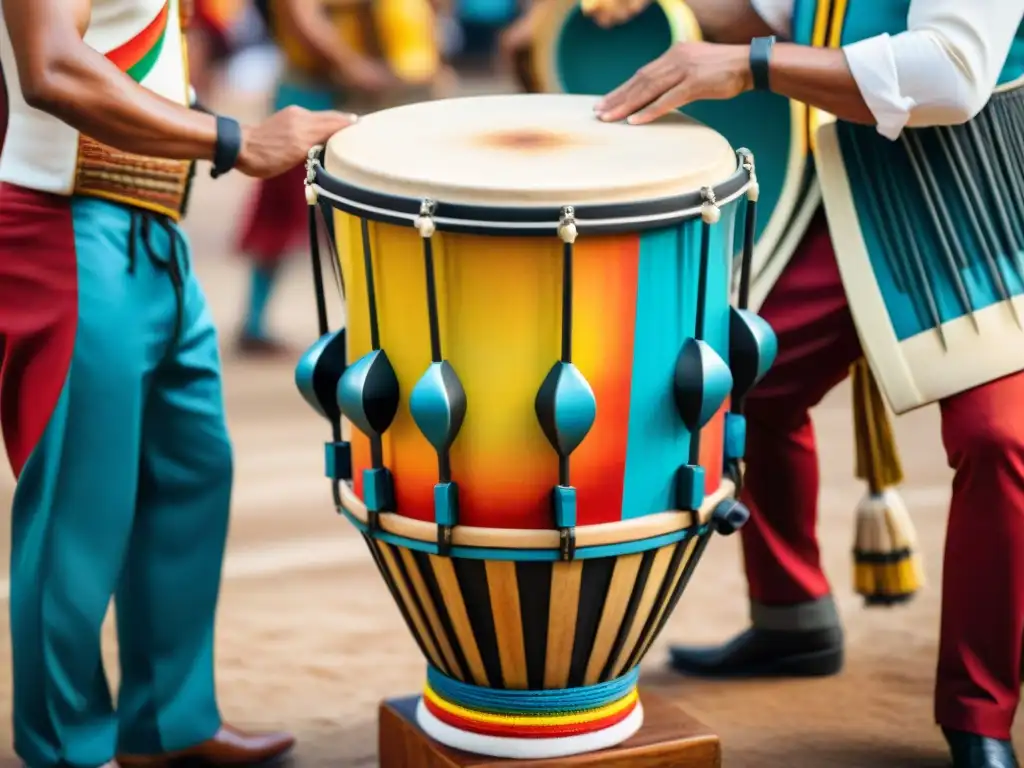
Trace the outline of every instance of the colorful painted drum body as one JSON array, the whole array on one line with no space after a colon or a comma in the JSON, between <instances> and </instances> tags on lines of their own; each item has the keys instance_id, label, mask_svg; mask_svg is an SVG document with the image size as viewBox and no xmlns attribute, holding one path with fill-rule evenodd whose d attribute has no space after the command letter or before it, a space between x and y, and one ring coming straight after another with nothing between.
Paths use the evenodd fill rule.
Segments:
<instances>
[{"instance_id":1,"label":"colorful painted drum body","mask_svg":"<svg viewBox=\"0 0 1024 768\"><path fill-rule=\"evenodd\" d=\"M769 92L749 92L734 99L697 102L681 110L722 134L733 147L749 147L756 158L760 195L754 255L751 304L760 305L798 244L821 201L808 146L808 107ZM600 95L610 92L677 42L702 40L702 33L694 14L683 0L655 0L628 22L605 29L582 12L579 0L542 0L531 66L519 64L520 78L528 90L534 87L543 92Z\"/></svg>"},{"instance_id":2,"label":"colorful painted drum body","mask_svg":"<svg viewBox=\"0 0 1024 768\"><path fill-rule=\"evenodd\" d=\"M759 317L728 305L735 228L752 185L749 155L735 153L721 136L679 114L642 129L597 122L588 97L520 95L438 101L377 112L337 135L308 167L309 202L332 205L347 308L347 356L339 363L340 333L325 332L296 371L299 387L312 406L332 419L342 414L354 427L346 443L339 427L327 451L339 509L359 529L428 663L428 680L417 718L434 738L457 748L502 757L556 757L614 745L639 729L643 714L636 691L637 667L675 606L713 531L730 533L747 519L734 497L744 437L738 403L774 358L774 336Z\"/></svg>"}]
</instances>

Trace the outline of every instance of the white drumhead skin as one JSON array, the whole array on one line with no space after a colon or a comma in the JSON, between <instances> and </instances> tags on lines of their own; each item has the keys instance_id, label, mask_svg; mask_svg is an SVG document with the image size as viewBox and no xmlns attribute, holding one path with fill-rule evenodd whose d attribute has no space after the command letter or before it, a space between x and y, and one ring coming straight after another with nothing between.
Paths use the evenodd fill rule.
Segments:
<instances>
[{"instance_id":1,"label":"white drumhead skin","mask_svg":"<svg viewBox=\"0 0 1024 768\"><path fill-rule=\"evenodd\" d=\"M377 192L418 199L428 198L445 203L516 206L554 206L636 202L698 191L702 187L720 184L736 171L737 161L732 148L720 134L677 112L645 126L599 122L593 111L596 97L555 94L520 94L437 100L388 109L362 117L359 122L335 135L327 145L325 164L327 172L346 183Z\"/></svg>"}]
</instances>

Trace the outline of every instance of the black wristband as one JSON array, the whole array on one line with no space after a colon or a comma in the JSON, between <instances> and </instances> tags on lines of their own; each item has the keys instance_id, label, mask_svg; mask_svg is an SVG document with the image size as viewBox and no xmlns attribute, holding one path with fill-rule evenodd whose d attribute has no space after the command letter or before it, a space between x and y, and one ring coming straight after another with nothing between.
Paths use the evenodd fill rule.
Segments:
<instances>
[{"instance_id":1,"label":"black wristband","mask_svg":"<svg viewBox=\"0 0 1024 768\"><path fill-rule=\"evenodd\" d=\"M765 91L771 91L770 83L769 70L771 55L776 38L773 36L753 38L750 47L749 60L754 90Z\"/></svg>"},{"instance_id":2,"label":"black wristband","mask_svg":"<svg viewBox=\"0 0 1024 768\"><path fill-rule=\"evenodd\" d=\"M234 119L218 115L216 119L217 132L211 177L215 179L233 169L241 152L242 144L242 132L240 124Z\"/></svg>"}]
</instances>

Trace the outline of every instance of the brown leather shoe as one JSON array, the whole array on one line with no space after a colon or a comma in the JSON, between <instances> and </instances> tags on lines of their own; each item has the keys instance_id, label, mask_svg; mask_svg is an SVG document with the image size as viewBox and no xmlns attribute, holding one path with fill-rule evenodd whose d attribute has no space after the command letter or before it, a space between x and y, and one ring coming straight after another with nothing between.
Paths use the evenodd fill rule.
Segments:
<instances>
[{"instance_id":1,"label":"brown leather shoe","mask_svg":"<svg viewBox=\"0 0 1024 768\"><path fill-rule=\"evenodd\" d=\"M177 768L181 766L200 768L211 768L257 766L275 763L288 755L295 743L294 737L286 733L270 733L248 734L225 724L212 738L191 748L175 752L156 755L119 755L116 760L122 768Z\"/></svg>"}]
</instances>

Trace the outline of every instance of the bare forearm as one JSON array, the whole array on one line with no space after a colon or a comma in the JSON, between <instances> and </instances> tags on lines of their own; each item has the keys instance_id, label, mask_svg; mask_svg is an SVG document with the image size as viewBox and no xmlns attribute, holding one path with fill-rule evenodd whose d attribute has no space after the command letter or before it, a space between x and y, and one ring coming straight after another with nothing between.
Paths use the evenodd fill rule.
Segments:
<instances>
[{"instance_id":1,"label":"bare forearm","mask_svg":"<svg viewBox=\"0 0 1024 768\"><path fill-rule=\"evenodd\" d=\"M706 40L728 44L740 44L749 42L752 38L771 35L773 31L752 7L749 0L689 0L688 4L695 16Z\"/></svg>"},{"instance_id":2,"label":"bare forearm","mask_svg":"<svg viewBox=\"0 0 1024 768\"><path fill-rule=\"evenodd\" d=\"M42 84L28 94L36 107L44 110L98 141L126 152L147 156L174 159L212 159L216 140L216 120L214 116L193 110L164 98L138 85L102 56L82 45L82 51L54 63Z\"/></svg>"},{"instance_id":3,"label":"bare forearm","mask_svg":"<svg viewBox=\"0 0 1024 768\"><path fill-rule=\"evenodd\" d=\"M105 57L85 44L82 38L87 27L91 8L88 0L2 0L5 20L8 25L22 93L30 105L53 115L98 141L126 152L172 159L212 159L216 136L215 118L160 97L134 82Z\"/></svg>"},{"instance_id":4,"label":"bare forearm","mask_svg":"<svg viewBox=\"0 0 1024 768\"><path fill-rule=\"evenodd\" d=\"M864 99L841 50L820 48L783 43L774 46L770 66L770 84L773 92L820 109L848 122L872 125L876 122Z\"/></svg>"}]
</instances>

